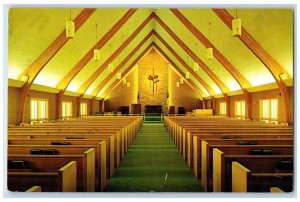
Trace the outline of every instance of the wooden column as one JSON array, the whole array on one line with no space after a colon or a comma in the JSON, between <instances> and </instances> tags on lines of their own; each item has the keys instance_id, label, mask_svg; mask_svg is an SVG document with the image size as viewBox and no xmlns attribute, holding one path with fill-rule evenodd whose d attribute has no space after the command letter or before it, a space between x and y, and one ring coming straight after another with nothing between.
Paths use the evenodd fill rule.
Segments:
<instances>
[{"instance_id":1,"label":"wooden column","mask_svg":"<svg viewBox=\"0 0 300 202\"><path fill-rule=\"evenodd\" d=\"M103 101L105 100L102 99L100 100L99 101L99 112L102 112Z\"/></svg>"},{"instance_id":2,"label":"wooden column","mask_svg":"<svg viewBox=\"0 0 300 202\"><path fill-rule=\"evenodd\" d=\"M81 94L77 99L77 112L76 117L80 117L80 106L82 102L83 98L83 94Z\"/></svg>"},{"instance_id":3,"label":"wooden column","mask_svg":"<svg viewBox=\"0 0 300 202\"><path fill-rule=\"evenodd\" d=\"M226 116L229 117L230 117L230 98L225 92L224 96L226 104Z\"/></svg>"},{"instance_id":4,"label":"wooden column","mask_svg":"<svg viewBox=\"0 0 300 202\"><path fill-rule=\"evenodd\" d=\"M207 101L204 97L202 103L202 108L205 109L207 109Z\"/></svg>"},{"instance_id":5,"label":"wooden column","mask_svg":"<svg viewBox=\"0 0 300 202\"><path fill-rule=\"evenodd\" d=\"M55 119L57 120L62 118L61 111L62 105L62 101L64 93L64 91L62 90L57 94L57 98L56 101L57 99L56 110L56 114Z\"/></svg>"},{"instance_id":6,"label":"wooden column","mask_svg":"<svg viewBox=\"0 0 300 202\"><path fill-rule=\"evenodd\" d=\"M245 108L246 106L245 113L245 118L248 119L252 119L252 113L251 98L250 93L245 89L243 89L243 91L245 99Z\"/></svg>"},{"instance_id":7,"label":"wooden column","mask_svg":"<svg viewBox=\"0 0 300 202\"><path fill-rule=\"evenodd\" d=\"M211 101L212 99L212 103L213 115L216 115L216 109L217 105L216 98L214 97L212 97Z\"/></svg>"},{"instance_id":8,"label":"wooden column","mask_svg":"<svg viewBox=\"0 0 300 202\"><path fill-rule=\"evenodd\" d=\"M95 103L95 98L97 97L93 97L91 103L91 105L90 114L87 115L94 115L95 111L94 105Z\"/></svg>"}]
</instances>

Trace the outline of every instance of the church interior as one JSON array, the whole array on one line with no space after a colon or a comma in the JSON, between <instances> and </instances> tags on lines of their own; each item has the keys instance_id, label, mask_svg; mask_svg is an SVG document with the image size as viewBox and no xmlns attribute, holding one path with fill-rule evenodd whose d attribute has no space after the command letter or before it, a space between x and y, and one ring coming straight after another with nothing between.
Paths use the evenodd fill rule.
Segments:
<instances>
[{"instance_id":1,"label":"church interior","mask_svg":"<svg viewBox=\"0 0 300 202\"><path fill-rule=\"evenodd\" d=\"M9 8L7 12L7 61L6 68L7 118L5 140L7 169L4 175L8 193L27 192L100 192L114 193L155 192L208 193L219 192L256 192L289 194L295 192L294 165L294 16L294 7L270 8L227 7L223 8L123 8L75 7L61 7L38 8L24 7Z\"/></svg>"}]
</instances>

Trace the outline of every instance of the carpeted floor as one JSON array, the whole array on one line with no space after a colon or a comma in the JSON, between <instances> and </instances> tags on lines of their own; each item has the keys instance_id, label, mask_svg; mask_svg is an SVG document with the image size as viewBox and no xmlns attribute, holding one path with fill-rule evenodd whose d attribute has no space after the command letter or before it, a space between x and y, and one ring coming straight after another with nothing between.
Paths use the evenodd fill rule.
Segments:
<instances>
[{"instance_id":1,"label":"carpeted floor","mask_svg":"<svg viewBox=\"0 0 300 202\"><path fill-rule=\"evenodd\" d=\"M191 169L189 169L186 163L162 124L144 124L141 130L134 141L133 145L129 149L117 170L113 176L109 181L107 188L104 190L107 192L201 192L203 191L200 185L194 176Z\"/></svg>"}]
</instances>

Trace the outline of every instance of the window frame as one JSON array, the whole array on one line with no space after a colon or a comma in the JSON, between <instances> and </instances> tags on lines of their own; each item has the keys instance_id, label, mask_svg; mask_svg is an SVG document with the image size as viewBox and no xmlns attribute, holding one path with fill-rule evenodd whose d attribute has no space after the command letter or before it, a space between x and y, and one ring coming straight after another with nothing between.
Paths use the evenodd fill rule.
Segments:
<instances>
[{"instance_id":1,"label":"window frame","mask_svg":"<svg viewBox=\"0 0 300 202\"><path fill-rule=\"evenodd\" d=\"M37 122L35 121L41 122L39 121L44 121L48 120L48 99L42 98L31 98L30 101L30 120L33 122ZM34 107L33 106L33 102L35 102ZM43 105L45 106L42 106Z\"/></svg>"}]
</instances>

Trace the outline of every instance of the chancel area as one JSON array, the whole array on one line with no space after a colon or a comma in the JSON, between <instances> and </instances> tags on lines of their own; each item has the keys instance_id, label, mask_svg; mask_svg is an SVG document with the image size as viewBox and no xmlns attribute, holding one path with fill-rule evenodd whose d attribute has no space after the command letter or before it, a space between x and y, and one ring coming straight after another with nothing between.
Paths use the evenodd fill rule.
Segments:
<instances>
[{"instance_id":1,"label":"chancel area","mask_svg":"<svg viewBox=\"0 0 300 202\"><path fill-rule=\"evenodd\" d=\"M193 193L234 192L268 193L279 192L289 195L295 191L294 126L294 7L258 8L235 7L217 8L125 8L77 7L68 8L48 8L12 7L7 9L7 39L8 43L6 68L7 72L7 127L4 144L7 150L5 157L6 168L4 189L11 194L18 192L91 192L104 193L169 192L188 192Z\"/></svg>"}]
</instances>

